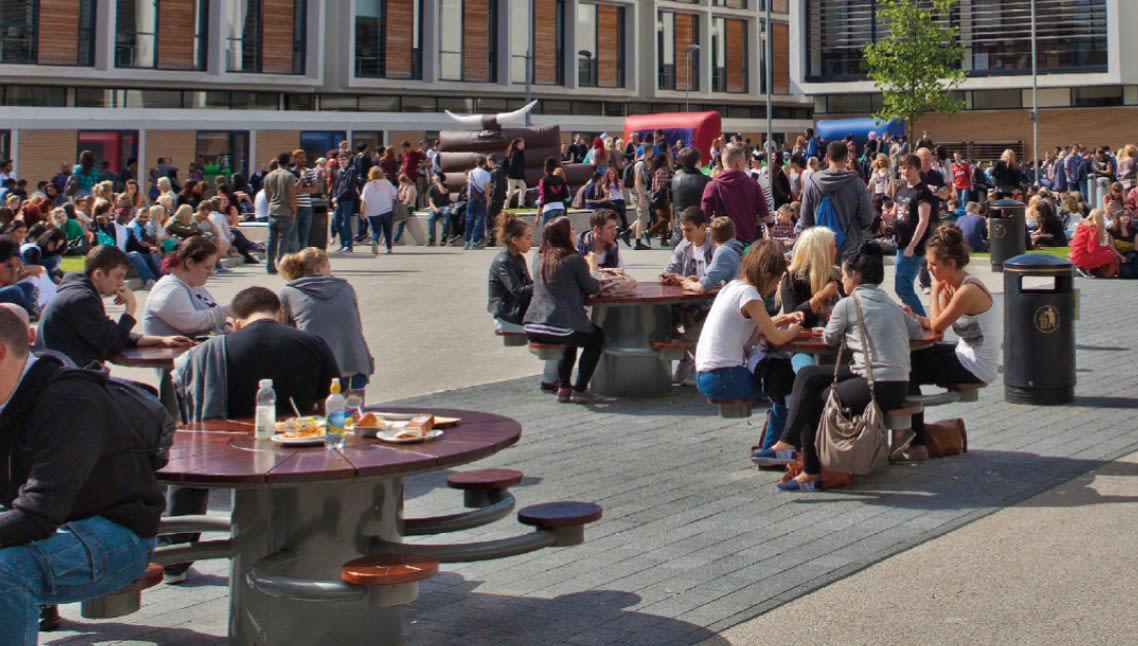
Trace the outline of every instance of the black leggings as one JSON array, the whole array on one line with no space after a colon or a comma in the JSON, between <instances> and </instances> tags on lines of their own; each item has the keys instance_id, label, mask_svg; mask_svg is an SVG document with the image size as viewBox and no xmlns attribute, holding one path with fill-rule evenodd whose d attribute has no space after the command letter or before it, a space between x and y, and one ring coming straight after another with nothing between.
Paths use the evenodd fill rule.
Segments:
<instances>
[{"instance_id":1,"label":"black leggings","mask_svg":"<svg viewBox=\"0 0 1138 646\"><path fill-rule=\"evenodd\" d=\"M821 467L815 445L815 440L824 405L829 396L833 379L833 366L807 366L796 374L789 405L788 418L781 440L798 447L802 453L805 473L815 475L820 473ZM839 368L837 392L843 406L855 414L861 414L869 403L871 394L867 381L854 373L848 365ZM879 382L875 384L876 400L883 412L900 407L908 394L908 382Z\"/></svg>"},{"instance_id":2,"label":"black leggings","mask_svg":"<svg viewBox=\"0 0 1138 646\"><path fill-rule=\"evenodd\" d=\"M577 361L577 347L582 348L576 383L573 388L580 392L585 391L599 361L603 349L604 333L602 329L594 326L590 332L575 332L568 336L558 336L530 333L526 334L528 340L536 343L565 345L567 346L562 357L558 362L558 372L561 388L569 385L574 365Z\"/></svg>"},{"instance_id":3,"label":"black leggings","mask_svg":"<svg viewBox=\"0 0 1138 646\"><path fill-rule=\"evenodd\" d=\"M920 385L927 384L943 387L956 384L967 384L984 383L961 364L955 353L956 343L942 342L925 349L913 351L911 355L911 372L909 386L909 395L920 395ZM912 444L925 445L924 422L924 414L913 415L912 428L917 435Z\"/></svg>"}]
</instances>

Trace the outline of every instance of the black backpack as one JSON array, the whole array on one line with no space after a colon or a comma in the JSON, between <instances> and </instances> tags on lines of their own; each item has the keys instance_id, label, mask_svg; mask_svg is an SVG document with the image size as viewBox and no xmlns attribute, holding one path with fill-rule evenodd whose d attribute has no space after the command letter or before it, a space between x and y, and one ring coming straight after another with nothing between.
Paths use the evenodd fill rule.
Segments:
<instances>
[{"instance_id":1,"label":"black backpack","mask_svg":"<svg viewBox=\"0 0 1138 646\"><path fill-rule=\"evenodd\" d=\"M70 379L84 379L96 382L107 392L114 407L120 414L120 419L125 431L131 433L139 452L147 454L151 468L156 471L166 466L169 460L169 450L173 443L176 426L175 420L158 398L158 394L153 388L137 382L111 377L105 369L81 368L63 365L52 375L51 380Z\"/></svg>"},{"instance_id":2,"label":"black backpack","mask_svg":"<svg viewBox=\"0 0 1138 646\"><path fill-rule=\"evenodd\" d=\"M624 187L630 189L635 187L635 163L628 162L624 168L622 181Z\"/></svg>"}]
</instances>

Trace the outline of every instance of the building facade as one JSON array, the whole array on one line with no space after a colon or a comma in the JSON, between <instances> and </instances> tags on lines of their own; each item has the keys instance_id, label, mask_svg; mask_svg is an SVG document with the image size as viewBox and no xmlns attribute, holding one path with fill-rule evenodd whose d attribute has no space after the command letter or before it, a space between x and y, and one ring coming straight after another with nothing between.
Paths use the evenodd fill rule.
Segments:
<instances>
[{"instance_id":1,"label":"building facade","mask_svg":"<svg viewBox=\"0 0 1138 646\"><path fill-rule=\"evenodd\" d=\"M984 142L1013 145L1029 155L1032 140L1031 7L1035 5L1038 130L1040 152L1074 143L1117 146L1138 140L1138 67L1128 64L1138 56L1138 44L1128 37L1138 26L1138 3L1122 0L960 0L949 19L958 27L964 54L960 63L968 76L958 90L966 107L951 118L931 113L918 119L917 130L927 129L936 142ZM873 0L792 0L790 8L791 40L791 91L811 97L816 119L867 116L880 107L881 97L865 74L860 50L882 32L876 13L881 2Z\"/></svg>"},{"instance_id":2,"label":"building facade","mask_svg":"<svg viewBox=\"0 0 1138 646\"><path fill-rule=\"evenodd\" d=\"M143 171L159 157L171 157L179 169L198 159L207 172L250 171L283 150L303 147L312 159L345 140L376 143L429 138L438 130L460 128L443 113L497 113L522 107L528 95L540 100L531 117L533 123L559 123L564 133L619 133L626 114L715 109L723 116L725 132L739 132L759 142L766 127L764 0L4 0L0 5L0 156L14 158L18 177L50 178L81 149L90 149L117 169L134 156ZM772 0L773 129L779 139L802 131L809 125L813 103L791 93L788 0Z\"/></svg>"}]
</instances>

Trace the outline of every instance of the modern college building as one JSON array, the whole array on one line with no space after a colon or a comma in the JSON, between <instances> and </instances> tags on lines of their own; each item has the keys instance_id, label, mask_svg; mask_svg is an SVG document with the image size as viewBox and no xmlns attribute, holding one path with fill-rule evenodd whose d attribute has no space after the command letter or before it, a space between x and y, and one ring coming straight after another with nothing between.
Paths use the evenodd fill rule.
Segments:
<instances>
[{"instance_id":1,"label":"modern college building","mask_svg":"<svg viewBox=\"0 0 1138 646\"><path fill-rule=\"evenodd\" d=\"M540 99L531 122L560 124L565 138L575 131L620 133L625 115L690 109L720 111L726 132L739 132L759 143L766 126L764 62L764 0L1 0L0 5L0 156L15 158L17 177L46 180L87 148L117 169L136 156L142 173L160 157L169 157L184 173L189 161L201 160L208 175L229 169L249 172L281 151L303 146L312 160L345 139L375 143L428 138L441 129L462 129L443 113L498 113L524 106L528 74L531 97ZM778 139L802 131L811 123L811 100L791 93L789 0L772 0L773 129Z\"/></svg>"},{"instance_id":2,"label":"modern college building","mask_svg":"<svg viewBox=\"0 0 1138 646\"><path fill-rule=\"evenodd\" d=\"M950 118L930 113L916 122L937 142L985 142L1016 147L1029 155L1032 138L1031 4L1036 10L1039 152L1074 143L1118 146L1138 139L1138 40L1132 38L1138 26L1138 3L1131 0L960 0L951 17L965 50L961 64L969 75L959 90L967 107ZM866 116L880 107L880 97L862 67L861 47L881 34L876 15L880 3L873 0L792 0L790 5L791 43L791 91L811 97L816 119Z\"/></svg>"}]
</instances>

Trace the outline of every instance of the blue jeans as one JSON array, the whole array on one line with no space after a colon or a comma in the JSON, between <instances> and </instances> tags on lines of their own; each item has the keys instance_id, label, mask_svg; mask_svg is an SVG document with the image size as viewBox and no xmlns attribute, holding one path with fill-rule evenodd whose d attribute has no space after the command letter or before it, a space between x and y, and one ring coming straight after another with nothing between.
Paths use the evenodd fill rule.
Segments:
<instances>
[{"instance_id":1,"label":"blue jeans","mask_svg":"<svg viewBox=\"0 0 1138 646\"><path fill-rule=\"evenodd\" d=\"M34 287L27 283L16 283L18 284L2 287L0 287L0 303L12 303L18 305L26 310L31 315L36 315L33 309L34 301L32 300Z\"/></svg>"},{"instance_id":2,"label":"blue jeans","mask_svg":"<svg viewBox=\"0 0 1138 646\"><path fill-rule=\"evenodd\" d=\"M909 306L916 315L925 316L925 310L914 288L914 282L920 267L921 258L915 254L911 257L905 257L903 248L896 251L895 276L895 292L902 303Z\"/></svg>"},{"instance_id":3,"label":"blue jeans","mask_svg":"<svg viewBox=\"0 0 1138 646\"><path fill-rule=\"evenodd\" d=\"M467 204L464 234L464 241L468 243L480 243L484 238L484 233L483 231L486 212L486 204L484 200L470 199Z\"/></svg>"},{"instance_id":4,"label":"blue jeans","mask_svg":"<svg viewBox=\"0 0 1138 646\"><path fill-rule=\"evenodd\" d=\"M382 231L384 238L386 249L390 251L393 243L392 232L392 224L393 212L390 211L376 216L368 216L368 220L371 226L373 243L378 244L380 232Z\"/></svg>"},{"instance_id":5,"label":"blue jeans","mask_svg":"<svg viewBox=\"0 0 1138 646\"><path fill-rule=\"evenodd\" d=\"M130 262L132 267L138 275L139 279L144 282L155 280L159 277L160 271L158 264L153 255L132 251L127 253Z\"/></svg>"},{"instance_id":6,"label":"blue jeans","mask_svg":"<svg viewBox=\"0 0 1138 646\"><path fill-rule=\"evenodd\" d=\"M343 200L341 199L337 201L337 206L334 211L333 220L333 229L339 239L340 247L345 248L349 250L353 248L353 238L351 222L356 205L356 200Z\"/></svg>"},{"instance_id":7,"label":"blue jeans","mask_svg":"<svg viewBox=\"0 0 1138 646\"><path fill-rule=\"evenodd\" d=\"M50 537L23 545L0 548L0 643L15 646L34 646L37 642L39 609L37 605L70 603L93 598L118 590L138 578L145 569L155 545L155 538L142 539L125 527L97 515L85 519L64 524Z\"/></svg>"},{"instance_id":8,"label":"blue jeans","mask_svg":"<svg viewBox=\"0 0 1138 646\"><path fill-rule=\"evenodd\" d=\"M295 221L292 231L289 236L288 249L291 254L309 246L309 241L311 229L313 213L312 207L297 207Z\"/></svg>"},{"instance_id":9,"label":"blue jeans","mask_svg":"<svg viewBox=\"0 0 1138 646\"><path fill-rule=\"evenodd\" d=\"M441 240L444 244L449 237L450 219L450 206L444 206L437 211L431 210L429 215L427 224L428 230L428 245L433 245L435 242L435 225L438 220L442 220L442 227Z\"/></svg>"},{"instance_id":10,"label":"blue jeans","mask_svg":"<svg viewBox=\"0 0 1138 646\"><path fill-rule=\"evenodd\" d=\"M766 397L754 380L754 375L745 367L720 368L709 371L697 373L697 387L701 394L708 398L733 400L742 399L752 399L765 401Z\"/></svg>"},{"instance_id":11,"label":"blue jeans","mask_svg":"<svg viewBox=\"0 0 1138 646\"><path fill-rule=\"evenodd\" d=\"M269 221L266 249L266 270L271 273L276 273L276 260L288 252L288 243L294 227L294 218L289 216L270 216Z\"/></svg>"},{"instance_id":12,"label":"blue jeans","mask_svg":"<svg viewBox=\"0 0 1138 646\"><path fill-rule=\"evenodd\" d=\"M971 189L967 188L957 188L956 191L957 200L961 208L964 208L969 200L970 194Z\"/></svg>"}]
</instances>

